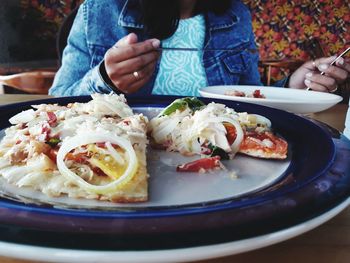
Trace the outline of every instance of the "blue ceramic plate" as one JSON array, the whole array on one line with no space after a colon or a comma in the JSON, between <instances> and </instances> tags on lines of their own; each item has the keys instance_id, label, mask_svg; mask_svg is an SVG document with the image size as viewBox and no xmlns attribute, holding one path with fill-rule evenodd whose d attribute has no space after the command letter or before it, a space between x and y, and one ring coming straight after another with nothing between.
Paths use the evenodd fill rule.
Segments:
<instances>
[{"instance_id":1,"label":"blue ceramic plate","mask_svg":"<svg viewBox=\"0 0 350 263\"><path fill-rule=\"evenodd\" d=\"M155 207L145 206L140 209L126 209L118 211L106 211L98 209L68 209L31 205L4 199L0 199L0 222L19 231L33 231L37 234L28 234L36 237L35 242L51 240L53 246L101 249L145 249L164 248L214 243L219 241L235 240L272 232L304 221L319 215L345 200L348 195L350 186L349 166L345 160L349 157L349 146L346 141L339 145L335 145L329 132L310 121L301 117L282 111L257 105L210 99L202 99L207 102L213 101L223 103L239 112L244 111L264 115L272 121L275 130L289 141L291 156L287 168L275 182L262 189L234 197L189 203ZM1 107L0 129L8 127L8 117L28 108L33 104L46 103L58 103L64 105L70 102L87 102L90 97L67 97L9 105ZM148 99L133 97L128 98L129 105L136 108L158 108L168 105L175 97L155 96ZM49 241L46 245L51 246Z\"/></svg>"}]
</instances>

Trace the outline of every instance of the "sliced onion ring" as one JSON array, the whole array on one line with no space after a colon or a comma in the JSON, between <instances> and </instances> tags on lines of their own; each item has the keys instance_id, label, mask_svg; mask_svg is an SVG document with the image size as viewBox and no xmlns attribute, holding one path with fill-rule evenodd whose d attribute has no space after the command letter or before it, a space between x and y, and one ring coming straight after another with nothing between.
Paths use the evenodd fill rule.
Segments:
<instances>
[{"instance_id":1,"label":"sliced onion ring","mask_svg":"<svg viewBox=\"0 0 350 263\"><path fill-rule=\"evenodd\" d=\"M232 152L233 154L237 153L242 142L244 138L244 133L242 128L238 121L235 120L227 117L214 117L216 118L211 118L206 120L206 122L219 122L223 123L226 122L231 124L235 127L236 131L236 138L232 145L231 146Z\"/></svg>"},{"instance_id":2,"label":"sliced onion ring","mask_svg":"<svg viewBox=\"0 0 350 263\"><path fill-rule=\"evenodd\" d=\"M99 194L104 194L111 193L131 180L136 172L138 167L138 163L136 154L130 142L124 138L108 133L95 135L93 134L87 134L83 133L70 138L63 142L57 154L57 165L58 169L63 176L68 180L72 181L85 190ZM123 175L116 180L108 184L100 186L93 185L87 182L80 177L76 174L71 171L66 165L64 161L65 156L71 151L76 148L80 146L89 144L94 143L102 143L104 142L109 142L117 145L124 149L128 156L129 160L128 166L126 170Z\"/></svg>"},{"instance_id":3,"label":"sliced onion ring","mask_svg":"<svg viewBox=\"0 0 350 263\"><path fill-rule=\"evenodd\" d=\"M255 116L257 120L258 125L259 124L264 124L269 128L271 128L272 125L270 120L267 118L261 115L255 114L250 114L248 115Z\"/></svg>"}]
</instances>

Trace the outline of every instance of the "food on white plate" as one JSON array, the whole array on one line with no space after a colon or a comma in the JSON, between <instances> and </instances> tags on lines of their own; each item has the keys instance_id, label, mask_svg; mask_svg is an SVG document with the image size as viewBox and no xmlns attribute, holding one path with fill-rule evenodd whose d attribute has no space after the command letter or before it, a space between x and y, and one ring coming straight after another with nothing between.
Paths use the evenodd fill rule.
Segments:
<instances>
[{"instance_id":1,"label":"food on white plate","mask_svg":"<svg viewBox=\"0 0 350 263\"><path fill-rule=\"evenodd\" d=\"M84 103L72 103L65 106L54 104L46 104L36 105L31 109L18 113L9 120L12 126L6 129L4 138L0 141L0 174L6 181L19 187L28 187L42 192L49 196L54 197L65 195L70 197L102 200L116 202L140 202L148 200L148 176L146 168L146 147L148 143L146 134L148 119L141 114L134 114L132 110L127 104L123 95L111 95L94 94L91 101Z\"/></svg>"},{"instance_id":2,"label":"food on white plate","mask_svg":"<svg viewBox=\"0 0 350 263\"><path fill-rule=\"evenodd\" d=\"M196 98L184 98L176 100L167 107L157 116L150 120L151 145L157 148L162 148L168 151L172 151L179 152L183 155L188 156L198 155L205 158L205 160L200 159L187 165L183 164L178 167L178 171L190 171L197 170L205 171L222 167L217 161L228 159L233 159L236 153L241 153L258 158L273 159L283 159L287 158L288 144L282 137L273 134L271 121L264 116L253 114L249 114L245 112L239 113L228 107L222 104L212 102L206 105L201 101ZM207 157L219 156L221 158L213 160Z\"/></svg>"},{"instance_id":3,"label":"food on white plate","mask_svg":"<svg viewBox=\"0 0 350 263\"><path fill-rule=\"evenodd\" d=\"M37 105L10 118L11 126L5 130L5 134L0 143L0 177L8 183L20 188L28 188L36 191L40 191L50 197L66 196L75 198L94 199L115 202L143 202L148 200L148 178L146 158L146 148L148 144L148 132L152 146L166 150L178 152L185 156L198 156L198 159L178 165L176 171L181 172L190 172L201 173L225 168L221 161L233 159L238 152L258 158L283 159L287 157L288 144L282 137L273 134L271 121L264 116L236 111L222 104L212 102L207 105L197 98L186 98L178 99L162 110L160 114L150 121L142 114L134 114L123 95L92 94L92 100L86 103L71 103L65 106L54 104L45 104Z\"/></svg>"},{"instance_id":4,"label":"food on white plate","mask_svg":"<svg viewBox=\"0 0 350 263\"><path fill-rule=\"evenodd\" d=\"M264 94L261 93L261 90L257 89L250 93L246 93L242 91L236 90L229 90L224 93L224 95L240 97L255 98L260 98L264 99L266 98Z\"/></svg>"}]
</instances>

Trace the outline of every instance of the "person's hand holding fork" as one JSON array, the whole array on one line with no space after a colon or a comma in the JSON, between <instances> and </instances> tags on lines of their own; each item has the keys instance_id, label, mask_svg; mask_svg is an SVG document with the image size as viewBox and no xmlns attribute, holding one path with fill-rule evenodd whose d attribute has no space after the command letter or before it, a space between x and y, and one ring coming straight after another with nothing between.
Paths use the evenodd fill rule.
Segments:
<instances>
[{"instance_id":1,"label":"person's hand holding fork","mask_svg":"<svg viewBox=\"0 0 350 263\"><path fill-rule=\"evenodd\" d=\"M292 74L289 81L289 87L292 88L305 89L324 92L336 92L338 85L342 83L348 79L350 72L350 59L341 57L332 65L331 64L336 58L336 56L331 56L333 57L320 58L313 61L309 61L305 63Z\"/></svg>"},{"instance_id":2,"label":"person's hand holding fork","mask_svg":"<svg viewBox=\"0 0 350 263\"><path fill-rule=\"evenodd\" d=\"M159 58L160 54L157 50L160 45L160 41L157 39L151 39L141 42L139 42L136 34L130 32L130 34L121 39L105 54L104 63L106 73L109 79L118 90L124 93L129 94L135 92L143 86L151 77L154 71L157 61Z\"/></svg>"}]
</instances>

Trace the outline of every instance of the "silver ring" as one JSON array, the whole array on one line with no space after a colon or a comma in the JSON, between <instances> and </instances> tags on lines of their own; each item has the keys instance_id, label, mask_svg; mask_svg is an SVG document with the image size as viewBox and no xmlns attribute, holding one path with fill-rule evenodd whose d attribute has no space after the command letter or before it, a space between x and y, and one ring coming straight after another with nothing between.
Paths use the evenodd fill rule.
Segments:
<instances>
[{"instance_id":1,"label":"silver ring","mask_svg":"<svg viewBox=\"0 0 350 263\"><path fill-rule=\"evenodd\" d=\"M317 68L315 60L313 60L312 63L313 67L316 68Z\"/></svg>"},{"instance_id":2,"label":"silver ring","mask_svg":"<svg viewBox=\"0 0 350 263\"><path fill-rule=\"evenodd\" d=\"M338 90L338 86L337 86L332 90L331 89L330 93L333 93L337 91Z\"/></svg>"},{"instance_id":3,"label":"silver ring","mask_svg":"<svg viewBox=\"0 0 350 263\"><path fill-rule=\"evenodd\" d=\"M136 70L134 73L133 71L133 75L138 81L139 77L140 77L138 72Z\"/></svg>"}]
</instances>

